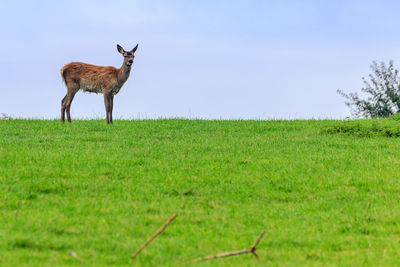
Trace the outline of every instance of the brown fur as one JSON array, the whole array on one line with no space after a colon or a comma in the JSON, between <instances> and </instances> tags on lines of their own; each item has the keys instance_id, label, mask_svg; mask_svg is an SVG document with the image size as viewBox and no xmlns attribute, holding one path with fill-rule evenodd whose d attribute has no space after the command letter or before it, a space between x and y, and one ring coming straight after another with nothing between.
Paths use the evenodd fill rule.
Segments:
<instances>
[{"instance_id":1,"label":"brown fur","mask_svg":"<svg viewBox=\"0 0 400 267\"><path fill-rule=\"evenodd\" d=\"M103 93L107 117L107 123L112 123L113 98L119 91L128 78L131 70L131 65L133 64L134 54L138 46L137 46L129 52L125 52L118 44L118 50L124 57L124 61L122 65L119 69L112 67L97 66L79 62L72 62L62 67L61 72L62 79L67 88L67 93L61 103L61 121L64 122L65 111L67 114L68 121L71 122L70 113L70 107L75 94L80 90L92 93Z\"/></svg>"}]
</instances>

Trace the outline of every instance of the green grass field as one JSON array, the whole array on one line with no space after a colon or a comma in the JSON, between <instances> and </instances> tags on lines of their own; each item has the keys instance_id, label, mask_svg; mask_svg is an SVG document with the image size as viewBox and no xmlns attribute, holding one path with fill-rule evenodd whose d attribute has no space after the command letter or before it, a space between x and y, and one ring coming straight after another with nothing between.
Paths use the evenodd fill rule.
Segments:
<instances>
[{"instance_id":1,"label":"green grass field","mask_svg":"<svg viewBox=\"0 0 400 267\"><path fill-rule=\"evenodd\" d=\"M383 135L351 135L340 126L346 122L324 121L224 121L176 120L115 121L113 125L106 125L104 120L74 121L71 125L53 121L23 120L0 120L0 266L98 266L121 265L148 266L300 266L386 266L400 265L400 139ZM267 231L257 250L261 258L260 263L251 254L191 264L187 264L193 259L222 252L248 248L263 230ZM150 236L176 211L179 215L173 223L131 262L130 257L141 244ZM366 121L356 125L357 130L374 122ZM77 257L70 256L68 250L76 251Z\"/></svg>"}]
</instances>

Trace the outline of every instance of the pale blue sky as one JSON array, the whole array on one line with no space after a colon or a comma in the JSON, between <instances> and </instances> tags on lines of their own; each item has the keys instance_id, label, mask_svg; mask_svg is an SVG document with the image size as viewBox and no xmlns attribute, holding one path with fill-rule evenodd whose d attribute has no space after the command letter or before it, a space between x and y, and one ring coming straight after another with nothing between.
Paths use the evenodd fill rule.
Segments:
<instances>
[{"instance_id":1,"label":"pale blue sky","mask_svg":"<svg viewBox=\"0 0 400 267\"><path fill-rule=\"evenodd\" d=\"M400 61L400 2L385 0L324 1L320 0L210 1L2 1L0 5L0 28L1 32L0 53L0 112L14 116L44 118L58 118L60 111L60 102L66 91L60 76L60 67L72 61L80 61L93 64L119 67L123 61L116 48L117 43L130 50L138 42L139 47L131 76L115 99L114 118L147 118L170 117L243 119L250 118L264 119L273 118L343 118L351 113L336 92L338 88L348 91L360 90L362 84L361 77L368 74L372 60L395 60L396 67ZM105 117L103 96L79 92L75 97L71 110L73 118Z\"/></svg>"}]
</instances>

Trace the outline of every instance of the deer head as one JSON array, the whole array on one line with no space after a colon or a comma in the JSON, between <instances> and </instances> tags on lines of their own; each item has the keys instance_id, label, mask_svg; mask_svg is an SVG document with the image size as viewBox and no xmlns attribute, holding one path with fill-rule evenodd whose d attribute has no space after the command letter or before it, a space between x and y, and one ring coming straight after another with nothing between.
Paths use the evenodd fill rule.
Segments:
<instances>
[{"instance_id":1,"label":"deer head","mask_svg":"<svg viewBox=\"0 0 400 267\"><path fill-rule=\"evenodd\" d=\"M135 55L134 55L138 47L138 43L131 51L126 51L118 44L117 43L117 48L119 53L121 53L124 57L124 64L127 66L131 66L133 63Z\"/></svg>"}]
</instances>

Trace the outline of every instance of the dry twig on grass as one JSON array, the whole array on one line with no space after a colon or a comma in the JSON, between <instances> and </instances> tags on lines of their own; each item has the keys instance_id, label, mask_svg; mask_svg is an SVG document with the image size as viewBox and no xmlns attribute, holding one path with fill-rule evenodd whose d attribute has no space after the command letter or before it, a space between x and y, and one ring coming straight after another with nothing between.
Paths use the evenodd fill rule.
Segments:
<instances>
[{"instance_id":1,"label":"dry twig on grass","mask_svg":"<svg viewBox=\"0 0 400 267\"><path fill-rule=\"evenodd\" d=\"M148 240L143 243L139 249L135 252L131 258L133 261L139 253L154 239L163 231L164 231L167 226L176 218L178 214L177 213L172 216L172 217L168 219L169 220L151 236Z\"/></svg>"},{"instance_id":2,"label":"dry twig on grass","mask_svg":"<svg viewBox=\"0 0 400 267\"><path fill-rule=\"evenodd\" d=\"M234 256L243 254L252 253L259 261L260 259L260 258L258 254L256 252L256 248L258 244L264 235L265 233L265 231L263 231L255 242L250 248L237 251L221 253L216 255L208 256L203 257L195 260L192 262L204 261L225 257Z\"/></svg>"},{"instance_id":3,"label":"dry twig on grass","mask_svg":"<svg viewBox=\"0 0 400 267\"><path fill-rule=\"evenodd\" d=\"M69 256L73 257L74 258L80 262L83 262L83 260L78 257L75 251L71 250L68 250L67 252Z\"/></svg>"}]
</instances>

